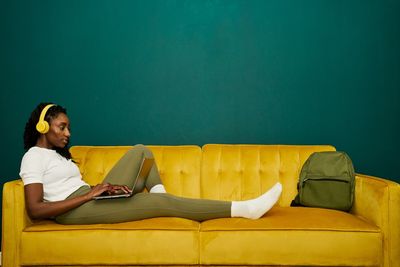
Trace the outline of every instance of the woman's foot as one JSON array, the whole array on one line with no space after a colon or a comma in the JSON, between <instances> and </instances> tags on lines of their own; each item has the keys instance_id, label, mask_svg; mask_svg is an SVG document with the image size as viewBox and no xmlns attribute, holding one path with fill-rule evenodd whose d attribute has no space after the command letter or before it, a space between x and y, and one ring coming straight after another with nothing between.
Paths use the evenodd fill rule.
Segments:
<instances>
[{"instance_id":1,"label":"woman's foot","mask_svg":"<svg viewBox=\"0 0 400 267\"><path fill-rule=\"evenodd\" d=\"M282 186L278 181L272 188L262 195L257 198L249 200L243 201L232 201L231 213L231 217L242 217L252 219L257 219L261 217L272 208L279 199L282 191Z\"/></svg>"}]
</instances>

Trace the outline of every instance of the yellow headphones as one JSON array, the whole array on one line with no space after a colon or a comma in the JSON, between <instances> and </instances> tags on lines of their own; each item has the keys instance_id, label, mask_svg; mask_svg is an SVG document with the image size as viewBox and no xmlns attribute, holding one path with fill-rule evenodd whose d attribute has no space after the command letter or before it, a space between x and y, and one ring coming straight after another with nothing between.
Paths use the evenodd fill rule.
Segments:
<instances>
[{"instance_id":1,"label":"yellow headphones","mask_svg":"<svg viewBox=\"0 0 400 267\"><path fill-rule=\"evenodd\" d=\"M44 134L48 132L50 127L47 121L45 121L45 116L49 108L50 108L53 106L55 106L55 104L47 104L49 105L45 106L41 112L38 123L36 125L36 129L39 133Z\"/></svg>"}]
</instances>

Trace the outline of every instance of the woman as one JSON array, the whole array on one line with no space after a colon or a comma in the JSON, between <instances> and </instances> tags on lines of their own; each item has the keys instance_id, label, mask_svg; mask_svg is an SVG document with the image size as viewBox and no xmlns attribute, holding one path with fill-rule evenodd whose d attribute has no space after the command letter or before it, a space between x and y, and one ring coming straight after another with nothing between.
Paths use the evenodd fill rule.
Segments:
<instances>
[{"instance_id":1,"label":"woman","mask_svg":"<svg viewBox=\"0 0 400 267\"><path fill-rule=\"evenodd\" d=\"M280 183L275 184L271 189L256 199L244 201L222 201L199 199L188 199L167 194L160 178L156 164L154 163L146 181L146 187L149 193L139 193L129 198L98 200L92 198L105 192L112 193L116 191L129 192L140 166L143 157L153 157L152 152L143 145L137 145L123 156L109 172L102 183L92 187L83 181L78 168L72 160L68 147L70 135L70 124L66 109L58 105L46 103L40 103L32 113L25 127L24 138L24 147L26 152L22 159L20 175L24 183L27 212L32 219L54 219L61 224L78 224L111 223L145 219L155 217L180 217L200 221L217 218L232 217L240 217L252 219L258 219L268 211L278 200L282 191L282 187Z\"/></svg>"}]
</instances>

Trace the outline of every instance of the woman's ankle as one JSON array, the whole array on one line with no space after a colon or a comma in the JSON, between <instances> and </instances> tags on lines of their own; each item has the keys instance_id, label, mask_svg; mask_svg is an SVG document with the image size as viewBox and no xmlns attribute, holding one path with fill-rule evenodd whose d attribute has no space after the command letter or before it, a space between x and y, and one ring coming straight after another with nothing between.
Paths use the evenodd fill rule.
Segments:
<instances>
[{"instance_id":1,"label":"woman's ankle","mask_svg":"<svg viewBox=\"0 0 400 267\"><path fill-rule=\"evenodd\" d=\"M165 186L164 188L163 184L158 184L154 186L150 189L149 193L166 193Z\"/></svg>"}]
</instances>

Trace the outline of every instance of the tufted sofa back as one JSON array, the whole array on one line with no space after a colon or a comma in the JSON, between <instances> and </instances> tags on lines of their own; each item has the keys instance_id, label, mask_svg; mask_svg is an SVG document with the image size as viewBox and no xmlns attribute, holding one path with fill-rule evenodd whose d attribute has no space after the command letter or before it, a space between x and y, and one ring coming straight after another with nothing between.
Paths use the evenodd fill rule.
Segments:
<instances>
[{"instance_id":1,"label":"tufted sofa back","mask_svg":"<svg viewBox=\"0 0 400 267\"><path fill-rule=\"evenodd\" d=\"M279 203L282 206L289 206L297 193L297 184L301 167L307 159L313 152L320 151L331 151L336 149L331 146L306 146L284 145L221 145L209 144L202 147L203 156L202 163L201 193L203 198L226 200L243 200L257 197L274 185L278 181L282 183L283 187L283 191Z\"/></svg>"},{"instance_id":2,"label":"tufted sofa back","mask_svg":"<svg viewBox=\"0 0 400 267\"><path fill-rule=\"evenodd\" d=\"M300 170L305 161L314 151L331 151L336 149L330 145L316 146L272 145L225 145L209 144L202 147L196 146L148 146L153 152L163 182L168 192L179 196L197 198L203 198L225 200L242 200L256 197L267 190L279 180L283 185L283 191L279 205L288 206L297 193L297 183ZM70 148L73 158L79 167L84 180L93 185L101 182L112 167L132 146L75 146Z\"/></svg>"}]
</instances>

